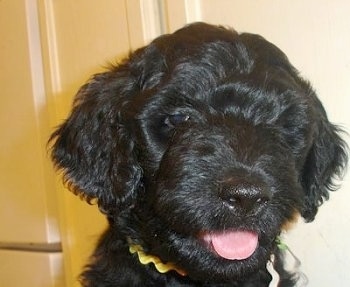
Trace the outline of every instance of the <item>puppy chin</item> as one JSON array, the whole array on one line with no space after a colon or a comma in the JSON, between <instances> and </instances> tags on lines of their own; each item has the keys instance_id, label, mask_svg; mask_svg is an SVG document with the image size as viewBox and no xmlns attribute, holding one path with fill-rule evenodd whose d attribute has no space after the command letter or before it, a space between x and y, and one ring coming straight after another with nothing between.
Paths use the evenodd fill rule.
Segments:
<instances>
[{"instance_id":1,"label":"puppy chin","mask_svg":"<svg viewBox=\"0 0 350 287\"><path fill-rule=\"evenodd\" d=\"M244 259L236 260L224 258L217 254L213 249L209 248L206 249L206 255L202 255L200 263L196 265L194 264L185 267L188 275L190 277L194 280L203 281L207 280L210 276L211 282L222 283L240 280L244 280L244 278L249 278L253 274L266 265L266 263L269 259L269 252L260 247L258 247L251 256Z\"/></svg>"}]
</instances>

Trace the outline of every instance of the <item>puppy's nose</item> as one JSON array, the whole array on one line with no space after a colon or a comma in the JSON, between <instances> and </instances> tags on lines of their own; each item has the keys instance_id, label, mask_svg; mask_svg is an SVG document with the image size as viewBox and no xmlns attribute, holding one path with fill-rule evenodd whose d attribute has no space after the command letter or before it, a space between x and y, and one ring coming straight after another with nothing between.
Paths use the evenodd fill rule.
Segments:
<instances>
[{"instance_id":1,"label":"puppy's nose","mask_svg":"<svg viewBox=\"0 0 350 287\"><path fill-rule=\"evenodd\" d=\"M219 195L223 201L225 205L231 208L239 209L241 211L248 212L267 202L272 198L266 187L262 185L258 185L247 181L234 181L224 184L220 190Z\"/></svg>"}]
</instances>

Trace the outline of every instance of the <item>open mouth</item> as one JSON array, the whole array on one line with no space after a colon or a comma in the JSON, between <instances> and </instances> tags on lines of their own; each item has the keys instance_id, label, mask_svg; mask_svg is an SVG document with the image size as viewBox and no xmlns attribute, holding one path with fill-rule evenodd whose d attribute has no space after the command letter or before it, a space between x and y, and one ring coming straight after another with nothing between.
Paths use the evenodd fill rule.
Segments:
<instances>
[{"instance_id":1,"label":"open mouth","mask_svg":"<svg viewBox=\"0 0 350 287\"><path fill-rule=\"evenodd\" d=\"M221 232L202 232L199 237L212 252L216 253L219 257L230 260L242 260L247 259L252 256L255 251L258 247L259 242L259 238L257 233L253 231L235 230L228 230Z\"/></svg>"}]
</instances>

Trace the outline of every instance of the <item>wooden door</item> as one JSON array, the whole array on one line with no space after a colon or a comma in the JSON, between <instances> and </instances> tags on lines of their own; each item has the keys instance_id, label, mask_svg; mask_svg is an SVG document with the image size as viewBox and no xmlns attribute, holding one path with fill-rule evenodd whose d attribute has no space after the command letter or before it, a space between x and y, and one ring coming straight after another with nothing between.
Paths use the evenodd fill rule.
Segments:
<instances>
[{"instance_id":1,"label":"wooden door","mask_svg":"<svg viewBox=\"0 0 350 287\"><path fill-rule=\"evenodd\" d=\"M21 286L34 286L61 287L63 279L62 269L63 269L58 218L58 211L57 202L54 190L54 176L50 161L47 157L46 146L47 139L51 131L49 121L49 114L46 101L39 34L39 26L36 8L34 1L14 0L0 1L0 112L0 272L0 285L12 287Z\"/></svg>"},{"instance_id":2,"label":"wooden door","mask_svg":"<svg viewBox=\"0 0 350 287\"><path fill-rule=\"evenodd\" d=\"M67 116L71 108L73 98L80 86L84 84L92 74L104 71L110 63L115 63L122 58L128 55L129 51L138 47L155 35L159 34L158 18L150 16L158 7L157 2L152 0L147 2L136 0L121 1L105 0L100 1L86 0L61 0L57 1L49 0L38 0L39 8L46 92L48 100L52 127L59 125ZM56 186L59 202L59 213L67 286L78 286L77 277L87 262L87 258L92 252L96 242L106 226L105 220L95 205L88 205L63 187L61 178L58 178Z\"/></svg>"}]
</instances>

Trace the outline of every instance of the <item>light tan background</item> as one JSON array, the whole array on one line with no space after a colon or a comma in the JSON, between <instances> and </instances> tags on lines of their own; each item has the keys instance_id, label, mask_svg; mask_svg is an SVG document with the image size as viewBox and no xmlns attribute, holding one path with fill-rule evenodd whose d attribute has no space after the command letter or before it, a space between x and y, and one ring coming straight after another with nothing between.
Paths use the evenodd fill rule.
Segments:
<instances>
[{"instance_id":1,"label":"light tan background","mask_svg":"<svg viewBox=\"0 0 350 287\"><path fill-rule=\"evenodd\" d=\"M294 65L312 82L325 105L332 121L343 125L350 132L350 84L350 2L345 0L121 0L1 0L0 5L0 82L1 86L0 125L1 132L0 151L0 230L10 230L0 240L54 243L62 243L62 251L33 258L29 256L26 261L0 248L0 285L10 287L34 286L45 287L78 286L76 278L100 233L105 227L105 222L95 206L89 206L63 188L60 179L54 174L46 152L46 141L53 128L67 116L74 94L90 75L103 70L103 66L126 55L130 49L135 49L161 33L171 32L189 22L201 20L217 24L229 25L241 32L245 31L261 34L285 51ZM348 286L350 281L350 248L348 243L350 235L349 175L341 187L321 209L315 222L306 225L301 222L287 237L288 244L302 262L302 268L309 278L311 287ZM51 274L46 282L42 274Z\"/></svg>"}]
</instances>

